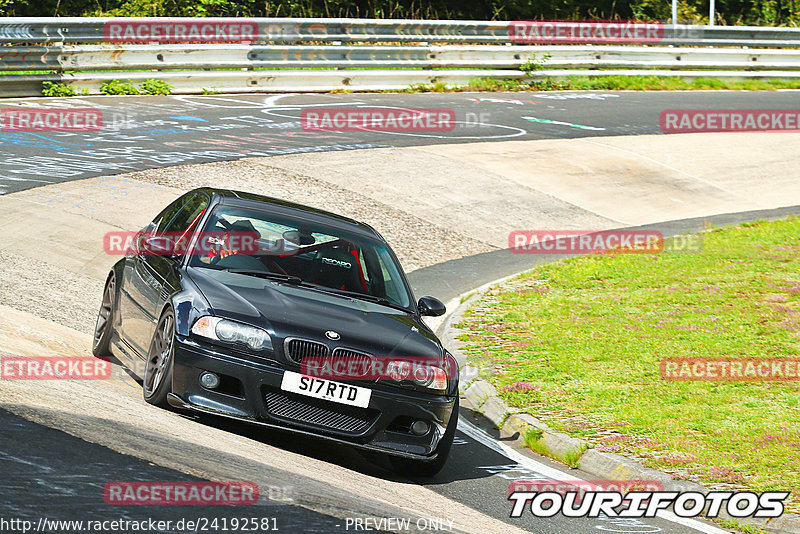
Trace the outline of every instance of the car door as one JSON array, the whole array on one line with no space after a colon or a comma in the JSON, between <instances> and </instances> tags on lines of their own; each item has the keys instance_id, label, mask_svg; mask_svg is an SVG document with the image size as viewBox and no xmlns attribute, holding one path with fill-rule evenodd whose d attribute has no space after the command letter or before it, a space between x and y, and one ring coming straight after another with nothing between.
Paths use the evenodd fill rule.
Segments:
<instances>
[{"instance_id":1,"label":"car door","mask_svg":"<svg viewBox=\"0 0 800 534\"><path fill-rule=\"evenodd\" d=\"M142 357L146 357L159 314L165 300L174 289L174 267L181 257L174 255L153 253L140 246L126 261L123 277L123 297L126 301L121 312L122 334L126 342ZM196 224L209 202L208 196L203 193L190 193L180 198L166 209L146 230L157 238L165 238L168 243L187 231L192 223Z\"/></svg>"}]
</instances>

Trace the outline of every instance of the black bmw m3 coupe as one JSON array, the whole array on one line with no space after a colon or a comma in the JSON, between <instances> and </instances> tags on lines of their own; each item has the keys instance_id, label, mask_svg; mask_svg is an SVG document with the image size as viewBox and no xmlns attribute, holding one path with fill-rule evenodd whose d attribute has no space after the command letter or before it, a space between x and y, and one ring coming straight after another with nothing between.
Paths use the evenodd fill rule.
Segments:
<instances>
[{"instance_id":1,"label":"black bmw m3 coupe","mask_svg":"<svg viewBox=\"0 0 800 534\"><path fill-rule=\"evenodd\" d=\"M402 268L387 242L372 227L339 215L269 197L227 190L204 188L190 191L169 205L133 239L129 249L108 275L94 338L94 353L98 356L113 354L143 380L144 400L155 405L203 412L344 443L363 449L385 453L398 472L418 476L434 475L444 466L457 425L458 371L456 363L421 317L444 314L444 304L429 296L415 301Z\"/></svg>"}]
</instances>

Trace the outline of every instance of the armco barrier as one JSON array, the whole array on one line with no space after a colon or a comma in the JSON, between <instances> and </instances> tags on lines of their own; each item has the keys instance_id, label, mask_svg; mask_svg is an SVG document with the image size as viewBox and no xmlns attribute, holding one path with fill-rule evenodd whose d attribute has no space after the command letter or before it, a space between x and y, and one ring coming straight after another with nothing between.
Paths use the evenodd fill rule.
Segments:
<instances>
[{"instance_id":1,"label":"armco barrier","mask_svg":"<svg viewBox=\"0 0 800 534\"><path fill-rule=\"evenodd\" d=\"M492 43L500 44L512 42L510 35L516 22L502 21L451 21L429 20L306 18L250 18L246 19L180 18L169 18L169 22L182 22L195 25L200 21L212 23L226 23L255 25L258 30L257 42L296 43L326 41L359 42L393 42L400 43L423 42ZM39 43L107 43L108 24L150 24L165 19L143 18L22 18L0 18L0 43ZM724 44L730 46L799 46L800 28L774 27L664 25L662 44Z\"/></svg>"},{"instance_id":2,"label":"armco barrier","mask_svg":"<svg viewBox=\"0 0 800 534\"><path fill-rule=\"evenodd\" d=\"M306 91L398 89L416 83L444 82L449 84L466 83L474 77L523 78L520 67L529 62L533 78L548 76L636 74L636 69L647 69L648 75L689 77L712 76L731 78L796 78L800 65L800 28L720 27L657 25L657 42L613 45L613 35L599 44L522 44L516 29L523 22L425 21L356 19L228 19L0 18L0 71L15 73L0 76L0 96L32 96L40 94L43 81L60 82L97 94L103 82L113 79L132 80L159 79L174 85L176 93L196 93L206 90L241 92L256 91ZM210 29L199 42L174 43L176 35L189 36L200 27ZM44 70L47 74L26 74ZM377 69L402 69L393 72Z\"/></svg>"},{"instance_id":3,"label":"armco barrier","mask_svg":"<svg viewBox=\"0 0 800 534\"><path fill-rule=\"evenodd\" d=\"M97 45L46 47L0 47L0 71L51 69L60 72L98 70L142 69L263 68L417 68L516 69L532 58L548 68L621 68L795 70L800 69L800 49L743 49L685 48L642 46L607 46L561 45L550 46L442 45L412 46L328 45L166 44L162 45Z\"/></svg>"}]
</instances>

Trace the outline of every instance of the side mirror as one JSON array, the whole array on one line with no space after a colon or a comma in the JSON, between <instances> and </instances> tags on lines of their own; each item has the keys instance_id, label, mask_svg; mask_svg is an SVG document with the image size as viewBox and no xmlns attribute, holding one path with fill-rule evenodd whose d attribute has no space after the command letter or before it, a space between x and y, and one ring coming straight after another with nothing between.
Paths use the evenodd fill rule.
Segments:
<instances>
[{"instance_id":1,"label":"side mirror","mask_svg":"<svg viewBox=\"0 0 800 534\"><path fill-rule=\"evenodd\" d=\"M177 257L174 244L171 239L160 236L152 236L145 239L142 244L142 252L146 255L158 255L173 258Z\"/></svg>"},{"instance_id":2,"label":"side mirror","mask_svg":"<svg viewBox=\"0 0 800 534\"><path fill-rule=\"evenodd\" d=\"M418 304L419 311L422 316L442 316L446 311L446 306L439 300L430 296L424 296L419 299Z\"/></svg>"}]
</instances>

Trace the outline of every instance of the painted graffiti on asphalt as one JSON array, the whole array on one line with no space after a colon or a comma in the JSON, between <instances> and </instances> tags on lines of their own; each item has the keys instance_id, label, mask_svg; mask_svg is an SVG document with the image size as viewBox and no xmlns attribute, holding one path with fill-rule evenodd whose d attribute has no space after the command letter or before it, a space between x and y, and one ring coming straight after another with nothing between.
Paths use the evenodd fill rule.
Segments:
<instances>
[{"instance_id":1,"label":"painted graffiti on asphalt","mask_svg":"<svg viewBox=\"0 0 800 534\"><path fill-rule=\"evenodd\" d=\"M282 95L265 98L251 99L227 97L175 97L151 103L129 101L123 107L107 99L40 99L9 103L3 112L10 117L48 117L57 111L62 115L70 116L82 109L92 109L102 113L101 128L88 131L64 130L43 128L0 128L0 155L4 164L0 177L0 194L46 183L176 165L235 159L246 157L364 149L396 146L398 136L477 139L514 137L527 134L524 129L480 122L487 117L470 116L454 122L451 131L431 133L369 130L302 129L301 118L304 111L332 104L323 102L289 103ZM367 104L357 100L346 104L354 108L367 108ZM403 111L403 107L383 106Z\"/></svg>"}]
</instances>

